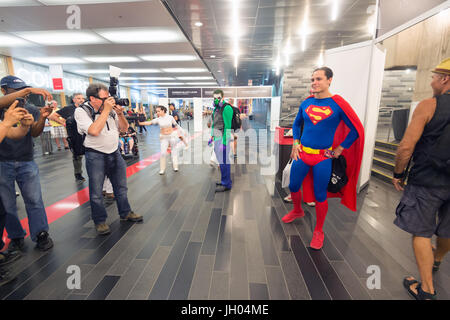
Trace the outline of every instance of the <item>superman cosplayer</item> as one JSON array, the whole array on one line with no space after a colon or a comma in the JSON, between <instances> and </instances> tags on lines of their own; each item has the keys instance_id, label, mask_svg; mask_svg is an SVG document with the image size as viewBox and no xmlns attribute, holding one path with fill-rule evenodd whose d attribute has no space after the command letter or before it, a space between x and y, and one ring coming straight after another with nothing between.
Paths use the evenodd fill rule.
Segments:
<instances>
[{"instance_id":1,"label":"superman cosplayer","mask_svg":"<svg viewBox=\"0 0 450 320\"><path fill-rule=\"evenodd\" d=\"M290 189L294 209L282 218L282 222L289 223L305 215L301 206L302 197L300 189L303 183L304 198L305 202L316 202L316 224L310 246L314 249L321 249L323 245L324 235L322 228L324 224L328 209L327 197L342 197L341 203L356 212L356 188L362 157L364 142L364 129L358 117L349 104L340 95L332 95L329 90L333 74L330 68L324 67L315 70L312 77L312 91L314 95L303 101L293 125L293 131L294 143L291 156L294 160L291 168L289 189ZM347 159L347 174L349 181L345 187L338 193L328 193L327 189L332 171L332 157L337 157L342 154ZM304 126L302 135L300 131L302 121Z\"/></svg>"}]
</instances>

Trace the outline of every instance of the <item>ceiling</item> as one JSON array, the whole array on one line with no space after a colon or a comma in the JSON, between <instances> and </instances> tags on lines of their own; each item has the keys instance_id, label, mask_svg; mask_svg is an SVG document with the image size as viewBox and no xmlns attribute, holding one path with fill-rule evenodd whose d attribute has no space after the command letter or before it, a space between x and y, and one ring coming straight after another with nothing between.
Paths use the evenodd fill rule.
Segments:
<instances>
[{"instance_id":1,"label":"ceiling","mask_svg":"<svg viewBox=\"0 0 450 320\"><path fill-rule=\"evenodd\" d=\"M316 62L322 50L367 40L371 38L368 26L374 19L374 6L377 0L167 0L135 1L99 0L0 0L0 53L45 65L56 62L58 57L77 58L78 62L62 63L64 70L100 78L108 77L108 73L92 73L92 70L107 70L110 64L126 70L120 83L139 88L178 86L236 86L247 85L251 79L253 85L270 85L276 82L284 68L295 62L309 66ZM67 24L73 12L67 13L68 3L77 4L80 9L80 30L69 30ZM190 61L145 61L143 55L182 55ZM63 32L63 39L58 36L59 45L52 43L52 35L29 33L33 31L59 31ZM103 57L133 57L135 62L106 62ZM240 48L236 68L233 53L237 43ZM236 14L238 18L239 39L236 38ZM36 60L41 57L51 57L51 62ZM88 38L79 38L78 32L88 33ZM195 68L190 70L165 70L171 68ZM111 31L123 31L127 33L111 35ZM92 57L100 57L100 62L92 62ZM278 65L280 71L277 75L277 59L279 55ZM77 38L82 44L73 44ZM167 32L160 36L157 31ZM237 11L232 10L237 3ZM14 44L13 40L19 42L23 44ZM141 33L136 36L132 31ZM333 11L336 18L332 19Z\"/></svg>"},{"instance_id":2,"label":"ceiling","mask_svg":"<svg viewBox=\"0 0 450 320\"><path fill-rule=\"evenodd\" d=\"M240 50L237 72L234 66L233 54L233 0L162 0L166 5L220 83L227 85L247 85L250 78L253 85L272 84L276 77L275 67L278 54L280 54L281 69L287 60L300 62L310 65L316 62L321 51L327 49L371 39L367 23L374 22L374 16L376 0L246 0L238 1L239 26L241 31L239 42ZM307 20L307 33L305 39L305 50L302 51L302 29L305 16ZM335 3L337 4L336 19L331 20ZM204 24L200 29L194 25L197 20ZM286 45L290 40L290 50L286 50ZM284 56L287 51L291 51L289 57Z\"/></svg>"}]
</instances>

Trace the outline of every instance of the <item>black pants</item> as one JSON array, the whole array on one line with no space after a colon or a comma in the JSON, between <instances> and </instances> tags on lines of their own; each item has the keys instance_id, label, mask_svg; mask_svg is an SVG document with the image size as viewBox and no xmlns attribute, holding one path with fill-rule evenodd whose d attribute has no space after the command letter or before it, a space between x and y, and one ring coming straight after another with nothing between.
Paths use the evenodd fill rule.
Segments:
<instances>
[{"instance_id":1,"label":"black pants","mask_svg":"<svg viewBox=\"0 0 450 320\"><path fill-rule=\"evenodd\" d=\"M144 129L147 133L147 130L145 126L139 126L139 133L143 133L143 131Z\"/></svg>"}]
</instances>

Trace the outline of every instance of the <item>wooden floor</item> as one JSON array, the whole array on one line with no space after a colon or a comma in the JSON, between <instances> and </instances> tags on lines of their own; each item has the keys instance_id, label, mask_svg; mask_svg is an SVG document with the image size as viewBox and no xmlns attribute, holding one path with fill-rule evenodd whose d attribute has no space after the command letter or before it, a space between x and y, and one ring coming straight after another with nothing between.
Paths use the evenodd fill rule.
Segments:
<instances>
[{"instance_id":1,"label":"wooden floor","mask_svg":"<svg viewBox=\"0 0 450 320\"><path fill-rule=\"evenodd\" d=\"M136 224L119 221L115 202L107 206L112 233L107 236L97 236L90 215L89 203L80 206L50 225L50 234L55 244L54 248L44 253L34 249L34 244L26 238L27 249L22 258L11 266L18 275L16 280L0 288L0 299L245 299L410 299L402 285L402 278L407 275L418 276L411 245L411 237L393 224L395 208L401 195L389 185L372 179L369 186L358 196L358 213L350 212L335 200L330 200L329 211L325 225L325 242L322 251L313 251L309 246L315 221L315 209L305 206L306 217L287 225L279 219L293 207L281 200L287 194L273 176L262 176L258 164L232 164L233 189L227 193L213 193L220 171L207 165L181 165L178 173L171 171L169 162L166 176L158 175L160 163L156 162L130 177L128 183L130 203L135 212L144 215L144 223ZM44 158L36 145L36 160L39 165L44 202L48 206L88 186L86 181L82 186L75 184L70 152L62 150ZM450 299L450 264L447 256L435 278L436 289L440 299ZM147 134L140 135L140 157L145 158L159 151L158 128L152 126ZM81 290L67 289L67 268L70 264L81 267ZM381 271L381 289L368 290L366 283L368 266L378 266ZM20 218L26 217L23 202L19 196L18 203Z\"/></svg>"}]
</instances>

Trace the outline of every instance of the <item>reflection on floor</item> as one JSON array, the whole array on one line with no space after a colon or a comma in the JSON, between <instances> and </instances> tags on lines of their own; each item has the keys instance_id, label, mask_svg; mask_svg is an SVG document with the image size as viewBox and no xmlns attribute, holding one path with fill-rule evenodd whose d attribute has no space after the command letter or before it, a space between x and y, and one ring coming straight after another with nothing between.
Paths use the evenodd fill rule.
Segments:
<instances>
[{"instance_id":1,"label":"reflection on floor","mask_svg":"<svg viewBox=\"0 0 450 320\"><path fill-rule=\"evenodd\" d=\"M309 248L315 218L314 209L305 206L306 217L287 225L279 219L292 208L281 200L287 194L272 176L262 176L259 164L232 164L233 189L227 193L214 193L215 183L219 174L218 170L208 165L181 165L178 173L168 170L165 176L158 175L159 167L157 161L128 178L129 198L134 211L144 215L144 224L132 224L119 221L115 203L110 203L107 207L112 234L103 237L97 236L90 215L89 203L83 204L50 225L50 233L55 243L54 248L45 254L35 250L30 240L26 239L27 246L26 253L13 267L18 276L15 281L0 288L0 299L411 299L401 285L404 275L418 275L412 250L410 236L393 225L394 214L400 195L389 185L373 179L368 188L358 196L358 213L349 212L335 200L330 200L330 208L325 227L325 243L322 251L314 251ZM43 159L37 147L36 154L40 170L44 201L48 206L87 186L87 182L80 186L75 183L70 153L61 151ZM450 264L447 258L435 278L436 288L440 299L450 299ZM159 151L158 128L152 127L149 132L140 136L141 159ZM81 268L81 289L69 290L67 268L73 264ZM369 266L379 266L381 273L381 289L369 290L366 283L372 273L368 273ZM19 197L18 206L21 218L25 218L23 202Z\"/></svg>"}]
</instances>

